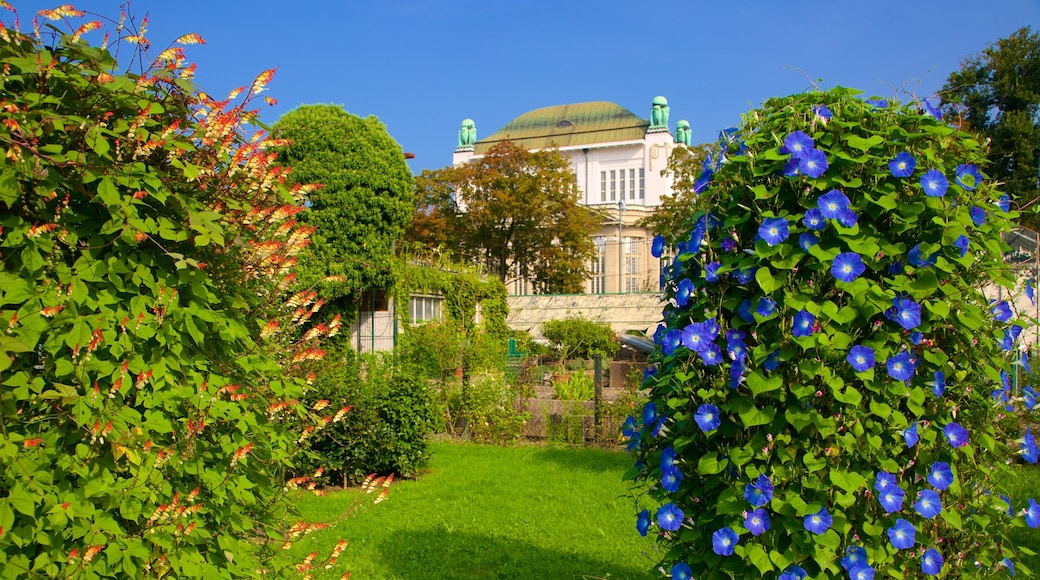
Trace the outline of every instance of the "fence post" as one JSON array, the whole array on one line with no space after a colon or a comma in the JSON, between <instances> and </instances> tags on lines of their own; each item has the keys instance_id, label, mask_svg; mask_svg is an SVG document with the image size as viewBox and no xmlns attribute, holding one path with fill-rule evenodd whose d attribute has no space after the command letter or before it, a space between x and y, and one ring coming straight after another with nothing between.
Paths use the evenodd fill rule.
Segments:
<instances>
[{"instance_id":1,"label":"fence post","mask_svg":"<svg viewBox=\"0 0 1040 580\"><path fill-rule=\"evenodd\" d=\"M594 359L594 442L599 442L601 429L601 414L600 409L602 394L602 381L603 377L602 360L602 355L596 355Z\"/></svg>"}]
</instances>

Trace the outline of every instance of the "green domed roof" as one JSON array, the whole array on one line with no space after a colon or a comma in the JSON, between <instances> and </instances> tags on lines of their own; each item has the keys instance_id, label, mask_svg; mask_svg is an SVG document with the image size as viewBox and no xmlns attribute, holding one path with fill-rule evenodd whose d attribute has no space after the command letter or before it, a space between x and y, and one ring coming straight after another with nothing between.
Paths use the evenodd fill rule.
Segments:
<instances>
[{"instance_id":1,"label":"green domed roof","mask_svg":"<svg viewBox=\"0 0 1040 580\"><path fill-rule=\"evenodd\" d=\"M588 102L547 107L528 112L514 119L504 127L485 138L478 140L475 146L475 154L484 154L494 144L501 141L510 140L528 149L534 150L543 149L553 146L564 147L643 139L650 123L617 104L603 101Z\"/></svg>"}]
</instances>

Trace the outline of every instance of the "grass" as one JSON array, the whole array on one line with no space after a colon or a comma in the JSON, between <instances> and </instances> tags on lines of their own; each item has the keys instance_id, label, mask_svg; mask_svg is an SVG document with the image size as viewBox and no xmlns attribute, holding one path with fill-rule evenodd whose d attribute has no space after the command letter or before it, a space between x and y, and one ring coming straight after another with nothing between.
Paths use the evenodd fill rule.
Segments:
<instances>
[{"instance_id":1,"label":"grass","mask_svg":"<svg viewBox=\"0 0 1040 580\"><path fill-rule=\"evenodd\" d=\"M640 537L635 528L635 504L620 476L630 465L626 455L603 450L523 446L499 447L438 442L432 445L433 454L428 471L417 480L394 482L388 500L298 542L292 548L297 561L314 550L326 556L341 537L351 542L336 567L320 577L337 578L349 569L354 579L533 579L602 578L639 580L657 577L649 573L657 559L642 553L652 549L651 540ZM312 521L332 521L356 500L356 491L334 492L325 497L308 496L298 505L305 519Z\"/></svg>"}]
</instances>

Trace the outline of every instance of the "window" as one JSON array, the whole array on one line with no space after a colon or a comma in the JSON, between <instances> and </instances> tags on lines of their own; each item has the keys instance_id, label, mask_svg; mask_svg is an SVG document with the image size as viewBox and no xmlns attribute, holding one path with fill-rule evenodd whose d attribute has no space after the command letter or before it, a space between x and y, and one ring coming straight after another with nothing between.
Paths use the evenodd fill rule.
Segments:
<instances>
[{"instance_id":1,"label":"window","mask_svg":"<svg viewBox=\"0 0 1040 580\"><path fill-rule=\"evenodd\" d=\"M645 199L645 172L644 168L639 168L639 199Z\"/></svg>"},{"instance_id":2,"label":"window","mask_svg":"<svg viewBox=\"0 0 1040 580\"><path fill-rule=\"evenodd\" d=\"M590 287L590 293L597 294L606 293L606 238L602 236L598 236L593 239L595 247L595 256L591 267L592 275Z\"/></svg>"},{"instance_id":3,"label":"window","mask_svg":"<svg viewBox=\"0 0 1040 580\"><path fill-rule=\"evenodd\" d=\"M636 183L635 174L636 172L634 168L630 168L629 171L629 199L635 199L636 191ZM640 195L641 199L644 196Z\"/></svg>"},{"instance_id":4,"label":"window","mask_svg":"<svg viewBox=\"0 0 1040 580\"><path fill-rule=\"evenodd\" d=\"M624 291L627 293L639 292L643 290L643 286L642 255L646 239L638 237L626 237L624 239L624 266L623 279Z\"/></svg>"},{"instance_id":5,"label":"window","mask_svg":"<svg viewBox=\"0 0 1040 580\"><path fill-rule=\"evenodd\" d=\"M624 200L625 198L626 188L625 169L621 169L619 172L619 195L620 195L619 199Z\"/></svg>"},{"instance_id":6,"label":"window","mask_svg":"<svg viewBox=\"0 0 1040 580\"><path fill-rule=\"evenodd\" d=\"M441 319L444 297L433 295L411 295L410 300L411 324L419 324L430 321L435 321Z\"/></svg>"},{"instance_id":7,"label":"window","mask_svg":"<svg viewBox=\"0 0 1040 580\"><path fill-rule=\"evenodd\" d=\"M617 170L610 170L610 201L616 201L617 183L616 176Z\"/></svg>"},{"instance_id":8,"label":"window","mask_svg":"<svg viewBox=\"0 0 1040 580\"><path fill-rule=\"evenodd\" d=\"M607 202L607 171L601 171L601 202Z\"/></svg>"},{"instance_id":9,"label":"window","mask_svg":"<svg viewBox=\"0 0 1040 580\"><path fill-rule=\"evenodd\" d=\"M529 294L529 289L528 280L525 278L517 278L513 280L513 290L512 294L517 296L521 296Z\"/></svg>"}]
</instances>

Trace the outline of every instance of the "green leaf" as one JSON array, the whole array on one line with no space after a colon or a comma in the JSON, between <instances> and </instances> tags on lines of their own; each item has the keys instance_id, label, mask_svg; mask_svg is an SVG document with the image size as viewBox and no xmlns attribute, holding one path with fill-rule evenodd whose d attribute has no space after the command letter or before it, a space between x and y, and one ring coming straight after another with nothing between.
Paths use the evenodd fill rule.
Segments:
<instances>
[{"instance_id":1,"label":"green leaf","mask_svg":"<svg viewBox=\"0 0 1040 580\"><path fill-rule=\"evenodd\" d=\"M853 134L851 134L842 138L849 146L864 152L885 142L884 136L878 135L873 135L868 138L863 138Z\"/></svg>"},{"instance_id":2,"label":"green leaf","mask_svg":"<svg viewBox=\"0 0 1040 580\"><path fill-rule=\"evenodd\" d=\"M703 475L713 475L722 472L726 467L729 461L725 460L719 460L719 455L715 452L711 452L700 457L697 469L698 474Z\"/></svg>"},{"instance_id":3,"label":"green leaf","mask_svg":"<svg viewBox=\"0 0 1040 580\"><path fill-rule=\"evenodd\" d=\"M772 275L768 267L761 267L756 270L755 276L757 283L764 293L768 295L773 293L780 285Z\"/></svg>"},{"instance_id":4,"label":"green leaf","mask_svg":"<svg viewBox=\"0 0 1040 580\"><path fill-rule=\"evenodd\" d=\"M776 411L774 407L758 408L752 399L744 397L736 400L733 406L741 419L745 427L750 427L767 424L772 421Z\"/></svg>"},{"instance_id":5,"label":"green leaf","mask_svg":"<svg viewBox=\"0 0 1040 580\"><path fill-rule=\"evenodd\" d=\"M11 488L7 499L10 505L16 510L24 515L32 517L35 515L35 503L33 498L20 483L15 483Z\"/></svg>"},{"instance_id":6,"label":"green leaf","mask_svg":"<svg viewBox=\"0 0 1040 580\"><path fill-rule=\"evenodd\" d=\"M783 386L783 378L779 375L773 375L766 378L761 370L756 370L747 375L747 383L753 396L756 396L779 389Z\"/></svg>"},{"instance_id":7,"label":"green leaf","mask_svg":"<svg viewBox=\"0 0 1040 580\"><path fill-rule=\"evenodd\" d=\"M759 571L763 576L774 569L774 568L769 556L765 550L757 544L748 544L745 551L745 556Z\"/></svg>"}]
</instances>

